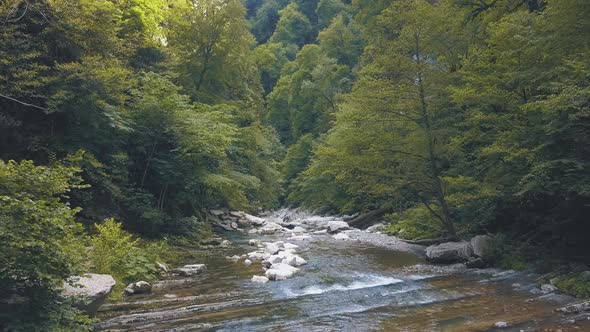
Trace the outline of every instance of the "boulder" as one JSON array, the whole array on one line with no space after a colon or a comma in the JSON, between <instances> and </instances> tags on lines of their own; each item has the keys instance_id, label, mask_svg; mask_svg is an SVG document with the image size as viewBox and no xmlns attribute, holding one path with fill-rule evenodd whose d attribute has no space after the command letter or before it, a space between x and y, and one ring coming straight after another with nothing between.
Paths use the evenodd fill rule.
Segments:
<instances>
[{"instance_id":1,"label":"boulder","mask_svg":"<svg viewBox=\"0 0 590 332\"><path fill-rule=\"evenodd\" d=\"M232 260L230 261L236 262L240 260L241 258L241 256L234 255L234 256L229 257L228 255L226 258L228 260Z\"/></svg>"},{"instance_id":2,"label":"boulder","mask_svg":"<svg viewBox=\"0 0 590 332\"><path fill-rule=\"evenodd\" d=\"M259 283L265 283L269 282L269 278L268 278L264 276L253 276L251 280L252 282Z\"/></svg>"},{"instance_id":3,"label":"boulder","mask_svg":"<svg viewBox=\"0 0 590 332\"><path fill-rule=\"evenodd\" d=\"M297 226L292 229L292 231L293 233L302 234L308 231L304 228L299 226Z\"/></svg>"},{"instance_id":4,"label":"boulder","mask_svg":"<svg viewBox=\"0 0 590 332\"><path fill-rule=\"evenodd\" d=\"M238 223L234 222L231 222L230 227L235 230L237 230L239 227Z\"/></svg>"},{"instance_id":5,"label":"boulder","mask_svg":"<svg viewBox=\"0 0 590 332\"><path fill-rule=\"evenodd\" d=\"M506 328L508 327L508 323L506 322L500 321L502 322L496 322L494 325L495 328Z\"/></svg>"},{"instance_id":6,"label":"boulder","mask_svg":"<svg viewBox=\"0 0 590 332\"><path fill-rule=\"evenodd\" d=\"M492 238L487 235L480 235L473 237L470 241L473 250L473 254L484 259L492 257L493 253L493 245Z\"/></svg>"},{"instance_id":7,"label":"boulder","mask_svg":"<svg viewBox=\"0 0 590 332\"><path fill-rule=\"evenodd\" d=\"M229 214L231 217L238 218L238 219L241 218L245 218L245 213L241 211L230 211Z\"/></svg>"},{"instance_id":8,"label":"boulder","mask_svg":"<svg viewBox=\"0 0 590 332\"><path fill-rule=\"evenodd\" d=\"M280 231L283 231L283 227L280 225L276 223L272 222L266 222L259 230L260 233L263 234L273 234Z\"/></svg>"},{"instance_id":9,"label":"boulder","mask_svg":"<svg viewBox=\"0 0 590 332\"><path fill-rule=\"evenodd\" d=\"M331 233L336 233L344 230L348 230L351 229L351 228L348 223L347 223L343 221L337 221L333 220L328 222L328 232Z\"/></svg>"},{"instance_id":10,"label":"boulder","mask_svg":"<svg viewBox=\"0 0 590 332\"><path fill-rule=\"evenodd\" d=\"M232 245L231 241L227 240L224 240L220 243L220 247L226 248L230 248Z\"/></svg>"},{"instance_id":11,"label":"boulder","mask_svg":"<svg viewBox=\"0 0 590 332\"><path fill-rule=\"evenodd\" d=\"M248 241L248 243L251 247L252 246L258 247L262 245L262 242L260 240L252 239Z\"/></svg>"},{"instance_id":12,"label":"boulder","mask_svg":"<svg viewBox=\"0 0 590 332\"><path fill-rule=\"evenodd\" d=\"M180 268L175 269L174 272L178 273L179 275L186 276L193 276L205 273L207 270L207 268L205 264L193 264L191 265L186 265Z\"/></svg>"},{"instance_id":13,"label":"boulder","mask_svg":"<svg viewBox=\"0 0 590 332\"><path fill-rule=\"evenodd\" d=\"M544 284L540 286L541 292L545 294L556 292L558 289L557 287L550 284Z\"/></svg>"},{"instance_id":14,"label":"boulder","mask_svg":"<svg viewBox=\"0 0 590 332\"><path fill-rule=\"evenodd\" d=\"M282 263L280 262L282 262L284 258L278 255L272 255L272 256L265 260L266 261L272 264Z\"/></svg>"},{"instance_id":15,"label":"boulder","mask_svg":"<svg viewBox=\"0 0 590 332\"><path fill-rule=\"evenodd\" d=\"M266 221L265 219L254 216L253 215L245 214L245 218L251 225L256 226L263 226Z\"/></svg>"},{"instance_id":16,"label":"boulder","mask_svg":"<svg viewBox=\"0 0 590 332\"><path fill-rule=\"evenodd\" d=\"M248 258L253 261L259 260L263 260L264 258L264 254L265 253L256 251L257 252L251 252L247 254Z\"/></svg>"},{"instance_id":17,"label":"boulder","mask_svg":"<svg viewBox=\"0 0 590 332\"><path fill-rule=\"evenodd\" d=\"M586 312L590 312L590 301L586 301L584 302L572 303L558 309L555 310L559 312L560 312L567 315L572 314L576 314Z\"/></svg>"},{"instance_id":18,"label":"boulder","mask_svg":"<svg viewBox=\"0 0 590 332\"><path fill-rule=\"evenodd\" d=\"M265 253L267 253L271 255L275 255L276 254L280 251L280 247L277 245L273 243L267 245L265 249Z\"/></svg>"},{"instance_id":19,"label":"boulder","mask_svg":"<svg viewBox=\"0 0 590 332\"><path fill-rule=\"evenodd\" d=\"M280 263L271 265L273 266L265 272L265 276L270 280L278 281L279 280L284 280L293 276L299 269L286 264Z\"/></svg>"},{"instance_id":20,"label":"boulder","mask_svg":"<svg viewBox=\"0 0 590 332\"><path fill-rule=\"evenodd\" d=\"M342 233L340 233L333 236L333 238L337 240L351 240L350 236L346 235L348 234Z\"/></svg>"},{"instance_id":21,"label":"boulder","mask_svg":"<svg viewBox=\"0 0 590 332\"><path fill-rule=\"evenodd\" d=\"M307 261L301 257L297 255L287 255L282 261L282 263L295 267L296 267L307 264Z\"/></svg>"},{"instance_id":22,"label":"boulder","mask_svg":"<svg viewBox=\"0 0 590 332\"><path fill-rule=\"evenodd\" d=\"M132 283L128 285L125 289L125 293L129 295L140 294L150 293L152 288L151 284L145 281L140 281L138 282Z\"/></svg>"},{"instance_id":23,"label":"boulder","mask_svg":"<svg viewBox=\"0 0 590 332\"><path fill-rule=\"evenodd\" d=\"M284 247L285 250L295 249L299 248L299 246L294 244L288 243L284 243L283 247Z\"/></svg>"},{"instance_id":24,"label":"boulder","mask_svg":"<svg viewBox=\"0 0 590 332\"><path fill-rule=\"evenodd\" d=\"M433 262L438 263L447 263L464 262L468 261L473 254L473 250L469 242L461 241L463 242L450 242L444 243L437 245L430 246L426 248L426 253L427 259Z\"/></svg>"},{"instance_id":25,"label":"boulder","mask_svg":"<svg viewBox=\"0 0 590 332\"><path fill-rule=\"evenodd\" d=\"M245 267L246 266L248 266L252 265L252 261L248 259L247 258L244 262Z\"/></svg>"},{"instance_id":26,"label":"boulder","mask_svg":"<svg viewBox=\"0 0 590 332\"><path fill-rule=\"evenodd\" d=\"M69 278L63 285L63 295L69 298L73 298L77 307L85 311L93 316L104 302L116 284L116 282L111 275L99 274L94 274L90 273L83 276L74 276Z\"/></svg>"}]
</instances>

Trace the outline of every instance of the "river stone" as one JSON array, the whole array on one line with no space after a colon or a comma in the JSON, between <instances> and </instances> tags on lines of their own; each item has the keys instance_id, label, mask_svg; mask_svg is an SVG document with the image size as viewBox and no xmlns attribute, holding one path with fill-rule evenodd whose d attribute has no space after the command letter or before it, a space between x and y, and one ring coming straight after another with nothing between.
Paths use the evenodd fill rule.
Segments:
<instances>
[{"instance_id":1,"label":"river stone","mask_svg":"<svg viewBox=\"0 0 590 332\"><path fill-rule=\"evenodd\" d=\"M194 264L190 265L186 265L180 268L175 269L174 272L175 272L182 276L193 276L201 274L206 272L207 268L205 264Z\"/></svg>"},{"instance_id":2,"label":"river stone","mask_svg":"<svg viewBox=\"0 0 590 332\"><path fill-rule=\"evenodd\" d=\"M564 314L575 314L585 312L590 312L590 301L584 301L586 302L572 303L565 306L555 310Z\"/></svg>"},{"instance_id":3,"label":"river stone","mask_svg":"<svg viewBox=\"0 0 590 332\"><path fill-rule=\"evenodd\" d=\"M293 233L302 234L308 231L304 228L300 226L297 226L292 229L292 231Z\"/></svg>"},{"instance_id":4,"label":"river stone","mask_svg":"<svg viewBox=\"0 0 590 332\"><path fill-rule=\"evenodd\" d=\"M284 258L278 255L273 255L266 260L272 264L280 263L282 262Z\"/></svg>"},{"instance_id":5,"label":"river stone","mask_svg":"<svg viewBox=\"0 0 590 332\"><path fill-rule=\"evenodd\" d=\"M350 236L346 235L348 234L342 233L340 233L333 236L333 238L337 240L351 240Z\"/></svg>"},{"instance_id":6,"label":"river stone","mask_svg":"<svg viewBox=\"0 0 590 332\"><path fill-rule=\"evenodd\" d=\"M252 265L252 261L248 259L247 258L244 262L245 267L246 266L248 266Z\"/></svg>"},{"instance_id":7,"label":"river stone","mask_svg":"<svg viewBox=\"0 0 590 332\"><path fill-rule=\"evenodd\" d=\"M132 283L128 285L125 289L125 293L129 295L140 294L150 293L152 288L151 284L145 281L140 281L138 282Z\"/></svg>"},{"instance_id":8,"label":"river stone","mask_svg":"<svg viewBox=\"0 0 590 332\"><path fill-rule=\"evenodd\" d=\"M251 252L247 254L248 258L253 261L259 260L263 260L264 258L264 253L262 252L254 251L256 252Z\"/></svg>"},{"instance_id":9,"label":"river stone","mask_svg":"<svg viewBox=\"0 0 590 332\"><path fill-rule=\"evenodd\" d=\"M289 243L285 243L283 246L285 250L287 250L294 249L292 250L299 248L299 246L294 244Z\"/></svg>"},{"instance_id":10,"label":"river stone","mask_svg":"<svg viewBox=\"0 0 590 332\"><path fill-rule=\"evenodd\" d=\"M492 257L493 253L493 245L492 238L487 235L479 235L474 237L469 241L473 249L473 254L484 259Z\"/></svg>"},{"instance_id":11,"label":"river stone","mask_svg":"<svg viewBox=\"0 0 590 332\"><path fill-rule=\"evenodd\" d=\"M227 240L224 240L220 243L220 247L226 248L230 248L232 245L231 241Z\"/></svg>"},{"instance_id":12,"label":"river stone","mask_svg":"<svg viewBox=\"0 0 590 332\"><path fill-rule=\"evenodd\" d=\"M272 264L272 267L265 272L265 276L270 280L276 281L280 280L284 280L289 278L293 276L299 269L283 263Z\"/></svg>"},{"instance_id":13,"label":"river stone","mask_svg":"<svg viewBox=\"0 0 590 332\"><path fill-rule=\"evenodd\" d=\"M558 288L557 287L550 284L542 284L540 288L542 293L546 294L554 292L558 290Z\"/></svg>"},{"instance_id":14,"label":"river stone","mask_svg":"<svg viewBox=\"0 0 590 332\"><path fill-rule=\"evenodd\" d=\"M104 302L116 284L116 282L111 275L89 273L83 276L74 276L69 278L63 285L63 295L66 297L73 298L77 307L85 311L93 316Z\"/></svg>"},{"instance_id":15,"label":"river stone","mask_svg":"<svg viewBox=\"0 0 590 332\"><path fill-rule=\"evenodd\" d=\"M269 282L269 278L268 278L264 276L253 276L251 280L252 282L259 283L265 283Z\"/></svg>"},{"instance_id":16,"label":"river stone","mask_svg":"<svg viewBox=\"0 0 590 332\"><path fill-rule=\"evenodd\" d=\"M438 245L430 246L426 248L426 255L429 260L436 263L444 263L465 262L469 260L473 253L473 250L469 242L461 241L463 242L449 242Z\"/></svg>"},{"instance_id":17,"label":"river stone","mask_svg":"<svg viewBox=\"0 0 590 332\"><path fill-rule=\"evenodd\" d=\"M328 222L328 232L331 233L336 233L344 230L348 230L351 229L351 228L348 223L347 223L343 221L334 221L334 220Z\"/></svg>"},{"instance_id":18,"label":"river stone","mask_svg":"<svg viewBox=\"0 0 590 332\"><path fill-rule=\"evenodd\" d=\"M268 244L265 249L265 253L267 253L271 255L275 255L276 254L280 251L280 247L277 245L273 243L269 244Z\"/></svg>"},{"instance_id":19,"label":"river stone","mask_svg":"<svg viewBox=\"0 0 590 332\"><path fill-rule=\"evenodd\" d=\"M263 226L266 221L265 219L254 216L253 215L245 214L245 218L251 225L256 226Z\"/></svg>"},{"instance_id":20,"label":"river stone","mask_svg":"<svg viewBox=\"0 0 590 332\"><path fill-rule=\"evenodd\" d=\"M272 222L266 222L263 227L260 228L259 231L262 234L273 234L280 231L283 231L283 227L280 225L276 223Z\"/></svg>"},{"instance_id":21,"label":"river stone","mask_svg":"<svg viewBox=\"0 0 590 332\"><path fill-rule=\"evenodd\" d=\"M506 322L496 322L494 325L495 328L506 328L508 327L508 323Z\"/></svg>"}]
</instances>

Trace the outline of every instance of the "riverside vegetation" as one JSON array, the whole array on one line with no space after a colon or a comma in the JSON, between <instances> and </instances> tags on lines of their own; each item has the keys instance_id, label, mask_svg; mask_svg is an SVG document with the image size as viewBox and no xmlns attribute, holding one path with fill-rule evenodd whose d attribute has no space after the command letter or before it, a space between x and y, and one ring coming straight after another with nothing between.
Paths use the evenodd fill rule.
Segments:
<instances>
[{"instance_id":1,"label":"riverside vegetation","mask_svg":"<svg viewBox=\"0 0 590 332\"><path fill-rule=\"evenodd\" d=\"M334 214L372 213L373 219L387 221L386 232L411 240L471 238L475 234L491 234L496 244L495 263L500 266L523 268L534 266L565 291L583 297L590 296L587 244L590 209L590 2L581 0L163 0L7 0L0 3L0 287L0 328L17 331L90 330L89 319L59 294L67 277L88 272L112 274L120 284L158 278L158 262L166 261L167 242L193 242L212 233L204 210L223 208L253 212L289 205Z\"/></svg>"}]
</instances>

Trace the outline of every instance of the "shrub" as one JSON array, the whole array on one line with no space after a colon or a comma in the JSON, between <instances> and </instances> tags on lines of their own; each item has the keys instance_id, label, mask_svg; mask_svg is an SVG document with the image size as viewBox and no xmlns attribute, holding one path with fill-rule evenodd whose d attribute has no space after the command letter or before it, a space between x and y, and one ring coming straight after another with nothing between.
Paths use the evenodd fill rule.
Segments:
<instances>
[{"instance_id":1,"label":"shrub","mask_svg":"<svg viewBox=\"0 0 590 332\"><path fill-rule=\"evenodd\" d=\"M157 262L162 260L162 255L169 251L166 242L163 241L151 243L145 245L126 231L122 229L122 225L111 218L106 220L101 224L96 224L95 226L97 233L90 239L92 247L90 253L90 257L93 271L97 273L110 274L117 280L117 289L120 289L129 283L144 280L148 281L157 279L159 272Z\"/></svg>"}]
</instances>

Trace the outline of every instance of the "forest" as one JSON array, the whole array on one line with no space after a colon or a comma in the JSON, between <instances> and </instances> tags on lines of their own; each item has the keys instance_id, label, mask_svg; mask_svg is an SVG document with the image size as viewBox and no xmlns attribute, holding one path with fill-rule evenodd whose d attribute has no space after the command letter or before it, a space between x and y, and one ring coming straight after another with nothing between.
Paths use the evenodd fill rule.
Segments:
<instances>
[{"instance_id":1,"label":"forest","mask_svg":"<svg viewBox=\"0 0 590 332\"><path fill-rule=\"evenodd\" d=\"M51 0L0 0L0 285L0 297L18 309L6 312L0 300L0 329L20 331L82 331L90 321L59 296L59 287L68 276L85 271L112 273L120 280L154 276L154 263L170 243L205 237L212 232L204 211L211 209L243 210L252 213L289 206L333 214L378 213L388 224L387 233L411 240L442 238L457 239L480 233L493 234L498 242L498 265L522 268L531 264L544 271L566 266L573 269L590 263L587 241L590 231L590 2L581 0Z\"/></svg>"}]
</instances>

